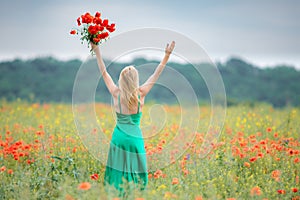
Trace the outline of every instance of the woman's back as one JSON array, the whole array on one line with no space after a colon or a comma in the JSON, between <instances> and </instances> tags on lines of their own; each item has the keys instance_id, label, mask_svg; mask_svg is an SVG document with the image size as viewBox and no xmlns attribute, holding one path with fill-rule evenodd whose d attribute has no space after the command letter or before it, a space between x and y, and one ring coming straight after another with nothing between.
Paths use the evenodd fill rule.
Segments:
<instances>
[{"instance_id":1,"label":"woman's back","mask_svg":"<svg viewBox=\"0 0 300 200\"><path fill-rule=\"evenodd\" d=\"M117 119L117 126L120 126L121 124L134 125L136 125L138 129L139 127L142 114L141 110L140 109L140 101L138 101L138 106L137 104L136 112L133 113L132 110L129 114L127 108L127 113L123 113L124 109L125 106L121 104L120 93L118 96L118 104L117 102L118 107L118 111L116 111ZM138 99L140 99L140 95L138 95Z\"/></svg>"}]
</instances>

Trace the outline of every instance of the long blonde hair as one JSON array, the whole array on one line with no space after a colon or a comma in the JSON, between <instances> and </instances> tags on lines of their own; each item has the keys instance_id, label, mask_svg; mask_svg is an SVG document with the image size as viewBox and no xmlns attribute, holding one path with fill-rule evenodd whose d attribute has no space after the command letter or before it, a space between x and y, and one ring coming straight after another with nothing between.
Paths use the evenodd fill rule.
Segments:
<instances>
[{"instance_id":1,"label":"long blonde hair","mask_svg":"<svg viewBox=\"0 0 300 200\"><path fill-rule=\"evenodd\" d=\"M139 99L138 98L139 81L139 77L138 72L135 67L131 65L124 68L121 72L119 78L119 87L121 95L120 96L123 101L123 102L127 103L127 107L129 110L133 110L138 104Z\"/></svg>"}]
</instances>

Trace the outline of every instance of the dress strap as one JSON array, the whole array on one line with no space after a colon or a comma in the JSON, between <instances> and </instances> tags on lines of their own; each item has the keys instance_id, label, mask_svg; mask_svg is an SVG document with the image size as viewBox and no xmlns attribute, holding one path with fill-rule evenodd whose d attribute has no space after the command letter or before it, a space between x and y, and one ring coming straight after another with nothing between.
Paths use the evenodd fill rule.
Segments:
<instances>
[{"instance_id":1,"label":"dress strap","mask_svg":"<svg viewBox=\"0 0 300 200\"><path fill-rule=\"evenodd\" d=\"M140 107L140 94L138 94L138 100L139 98L138 103L138 109L137 113L139 113Z\"/></svg>"},{"instance_id":2,"label":"dress strap","mask_svg":"<svg viewBox=\"0 0 300 200\"><path fill-rule=\"evenodd\" d=\"M120 101L120 93L118 96L118 101L120 113L122 113Z\"/></svg>"}]
</instances>

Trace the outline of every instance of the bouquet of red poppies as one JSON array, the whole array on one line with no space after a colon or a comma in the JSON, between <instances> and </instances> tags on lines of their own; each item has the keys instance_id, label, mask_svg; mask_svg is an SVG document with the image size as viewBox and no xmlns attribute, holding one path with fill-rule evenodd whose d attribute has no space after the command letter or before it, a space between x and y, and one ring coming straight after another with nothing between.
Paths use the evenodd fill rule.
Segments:
<instances>
[{"instance_id":1,"label":"bouquet of red poppies","mask_svg":"<svg viewBox=\"0 0 300 200\"><path fill-rule=\"evenodd\" d=\"M85 40L88 44L88 48L90 43L91 42L97 45L108 39L110 34L111 33L115 31L115 24L113 23L109 24L109 20L107 19L101 19L101 14L100 12L96 12L94 16L93 16L88 12L86 13L80 17L77 18L77 24L79 28L78 28L71 30L70 34L74 35L76 34L81 36L80 40L82 41L82 44Z\"/></svg>"}]
</instances>

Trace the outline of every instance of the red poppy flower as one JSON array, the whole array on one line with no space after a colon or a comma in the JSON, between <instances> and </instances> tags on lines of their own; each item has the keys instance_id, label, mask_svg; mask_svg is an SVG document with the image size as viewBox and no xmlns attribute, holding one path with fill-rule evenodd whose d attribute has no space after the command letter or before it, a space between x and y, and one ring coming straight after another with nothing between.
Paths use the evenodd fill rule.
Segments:
<instances>
[{"instance_id":1,"label":"red poppy flower","mask_svg":"<svg viewBox=\"0 0 300 200\"><path fill-rule=\"evenodd\" d=\"M91 188L91 184L88 182L83 182L78 185L78 189L83 190L89 190Z\"/></svg>"},{"instance_id":2,"label":"red poppy flower","mask_svg":"<svg viewBox=\"0 0 300 200\"><path fill-rule=\"evenodd\" d=\"M260 196L261 195L261 191L260 187L256 186L252 188L250 192L252 197L253 196L255 196L253 195Z\"/></svg>"},{"instance_id":3,"label":"red poppy flower","mask_svg":"<svg viewBox=\"0 0 300 200\"><path fill-rule=\"evenodd\" d=\"M246 162L244 162L244 166L249 168L250 167L250 163Z\"/></svg>"},{"instance_id":4,"label":"red poppy flower","mask_svg":"<svg viewBox=\"0 0 300 200\"><path fill-rule=\"evenodd\" d=\"M173 178L172 181L173 186L174 185L179 183L179 182L178 178Z\"/></svg>"},{"instance_id":5,"label":"red poppy flower","mask_svg":"<svg viewBox=\"0 0 300 200\"><path fill-rule=\"evenodd\" d=\"M88 29L88 32L92 35L94 35L98 32L96 26L90 25Z\"/></svg>"},{"instance_id":6,"label":"red poppy flower","mask_svg":"<svg viewBox=\"0 0 300 200\"><path fill-rule=\"evenodd\" d=\"M78 17L77 20L78 27L79 26L81 25L80 17Z\"/></svg>"},{"instance_id":7,"label":"red poppy flower","mask_svg":"<svg viewBox=\"0 0 300 200\"><path fill-rule=\"evenodd\" d=\"M258 157L263 158L264 154L260 152L260 153L257 154Z\"/></svg>"},{"instance_id":8,"label":"red poppy flower","mask_svg":"<svg viewBox=\"0 0 300 200\"><path fill-rule=\"evenodd\" d=\"M109 32L111 32L115 31L115 30L114 26L110 25L107 25L106 28Z\"/></svg>"},{"instance_id":9,"label":"red poppy flower","mask_svg":"<svg viewBox=\"0 0 300 200\"><path fill-rule=\"evenodd\" d=\"M101 32L104 30L104 27L100 25L97 25L97 30Z\"/></svg>"},{"instance_id":10,"label":"red poppy flower","mask_svg":"<svg viewBox=\"0 0 300 200\"><path fill-rule=\"evenodd\" d=\"M257 160L257 157L253 157L248 160L251 162L253 162Z\"/></svg>"},{"instance_id":11,"label":"red poppy flower","mask_svg":"<svg viewBox=\"0 0 300 200\"><path fill-rule=\"evenodd\" d=\"M97 38L101 39L104 39L110 35L106 32L103 33L99 34L98 33Z\"/></svg>"},{"instance_id":12,"label":"red poppy flower","mask_svg":"<svg viewBox=\"0 0 300 200\"><path fill-rule=\"evenodd\" d=\"M276 191L280 194L285 194L287 192L285 190L281 189Z\"/></svg>"},{"instance_id":13,"label":"red poppy flower","mask_svg":"<svg viewBox=\"0 0 300 200\"><path fill-rule=\"evenodd\" d=\"M298 189L296 188L292 188L292 192L296 193L297 191L298 193Z\"/></svg>"},{"instance_id":14,"label":"red poppy flower","mask_svg":"<svg viewBox=\"0 0 300 200\"><path fill-rule=\"evenodd\" d=\"M102 23L102 19L100 17L96 17L93 19L93 23L96 24L100 25Z\"/></svg>"},{"instance_id":15,"label":"red poppy flower","mask_svg":"<svg viewBox=\"0 0 300 200\"><path fill-rule=\"evenodd\" d=\"M281 173L280 170L275 170L273 171L272 172L272 177L275 178L280 177Z\"/></svg>"},{"instance_id":16,"label":"red poppy flower","mask_svg":"<svg viewBox=\"0 0 300 200\"><path fill-rule=\"evenodd\" d=\"M94 174L89 177L93 180L98 180L99 176L97 173Z\"/></svg>"},{"instance_id":17,"label":"red poppy flower","mask_svg":"<svg viewBox=\"0 0 300 200\"><path fill-rule=\"evenodd\" d=\"M100 38L93 38L93 42L96 43L100 42Z\"/></svg>"},{"instance_id":18,"label":"red poppy flower","mask_svg":"<svg viewBox=\"0 0 300 200\"><path fill-rule=\"evenodd\" d=\"M71 29L70 34L74 34L72 35L76 34L76 30L72 30Z\"/></svg>"},{"instance_id":19,"label":"red poppy flower","mask_svg":"<svg viewBox=\"0 0 300 200\"><path fill-rule=\"evenodd\" d=\"M8 169L7 172L9 174L13 174L13 170L12 169Z\"/></svg>"},{"instance_id":20,"label":"red poppy flower","mask_svg":"<svg viewBox=\"0 0 300 200\"><path fill-rule=\"evenodd\" d=\"M6 170L6 168L7 167L3 166L0 168L0 172L2 172Z\"/></svg>"},{"instance_id":21,"label":"red poppy flower","mask_svg":"<svg viewBox=\"0 0 300 200\"><path fill-rule=\"evenodd\" d=\"M85 15L81 16L82 18L82 23L86 23L89 24L89 23L93 22L93 18L94 18L91 14L87 12Z\"/></svg>"},{"instance_id":22,"label":"red poppy flower","mask_svg":"<svg viewBox=\"0 0 300 200\"><path fill-rule=\"evenodd\" d=\"M108 24L108 19L104 19L102 23L102 25L106 27Z\"/></svg>"},{"instance_id":23,"label":"red poppy flower","mask_svg":"<svg viewBox=\"0 0 300 200\"><path fill-rule=\"evenodd\" d=\"M101 14L100 12L96 12L95 17L96 17L100 18Z\"/></svg>"}]
</instances>

